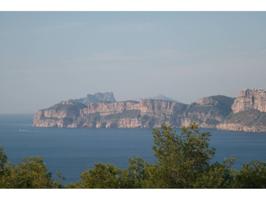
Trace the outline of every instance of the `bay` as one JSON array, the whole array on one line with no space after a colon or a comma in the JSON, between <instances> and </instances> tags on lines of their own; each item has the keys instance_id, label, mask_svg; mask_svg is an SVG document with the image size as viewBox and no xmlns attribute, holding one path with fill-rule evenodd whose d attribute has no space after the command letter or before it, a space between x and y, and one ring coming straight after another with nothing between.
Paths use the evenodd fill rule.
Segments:
<instances>
[{"instance_id":1,"label":"bay","mask_svg":"<svg viewBox=\"0 0 266 200\"><path fill-rule=\"evenodd\" d=\"M0 144L6 152L10 161L15 164L21 162L25 157L34 156L41 156L44 160L48 168L55 177L56 172L60 171L66 179L66 183L78 181L81 172L97 163L108 163L116 165L123 168L127 168L128 159L132 157L141 157L147 161L151 162L155 162L155 158L152 151L153 140L152 135L152 129L85 129L79 128L75 129L55 128L38 128L32 127L32 115L0 115ZM209 129L203 131L209 131L211 135L210 145L216 149L216 153L213 161L222 161L226 158L232 156L237 158L235 165L237 169L244 163L253 160L257 160L266 161L266 134L260 133L253 133L237 132L214 130Z\"/></svg>"}]
</instances>

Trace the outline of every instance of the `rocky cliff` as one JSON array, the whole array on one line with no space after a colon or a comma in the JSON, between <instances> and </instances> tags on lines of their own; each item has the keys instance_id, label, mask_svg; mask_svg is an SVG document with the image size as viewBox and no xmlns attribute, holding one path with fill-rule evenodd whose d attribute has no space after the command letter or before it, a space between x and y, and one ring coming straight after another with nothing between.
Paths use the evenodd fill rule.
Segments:
<instances>
[{"instance_id":1,"label":"rocky cliff","mask_svg":"<svg viewBox=\"0 0 266 200\"><path fill-rule=\"evenodd\" d=\"M109 102L89 103L85 105L75 101L65 101L46 109L41 110L36 113L32 124L37 127L63 127L72 128L76 127L99 128L142 128L157 127L164 123L168 123L174 126L179 122L175 119L176 113L182 113L186 106L187 105L171 101L149 99L145 99L140 101L131 101Z\"/></svg>"},{"instance_id":2,"label":"rocky cliff","mask_svg":"<svg viewBox=\"0 0 266 200\"><path fill-rule=\"evenodd\" d=\"M261 112L266 112L266 91L265 91L261 89L256 89L250 90L252 89L248 89L240 92L240 94L236 99L232 107L233 112L236 113L244 111L253 110L257 110Z\"/></svg>"},{"instance_id":3,"label":"rocky cliff","mask_svg":"<svg viewBox=\"0 0 266 200\"><path fill-rule=\"evenodd\" d=\"M241 92L240 96L235 99L233 98L220 95L202 98L189 105L172 100L164 98L143 99L139 101L116 101L112 93L97 93L93 95L88 94L85 98L63 101L49 108L38 111L34 116L33 125L37 127L60 127L73 128L77 127L96 128L149 128L158 127L163 123L168 123L175 127L179 127L186 126L194 122L205 128L216 128L230 130L243 131L266 132L266 106L265 91L261 90L246 90Z\"/></svg>"},{"instance_id":4,"label":"rocky cliff","mask_svg":"<svg viewBox=\"0 0 266 200\"><path fill-rule=\"evenodd\" d=\"M225 118L223 122L217 125L217 128L222 129L236 131L260 132L266 132L266 91L259 89L248 89L240 92L240 94L235 100L232 106L232 113Z\"/></svg>"},{"instance_id":5,"label":"rocky cliff","mask_svg":"<svg viewBox=\"0 0 266 200\"><path fill-rule=\"evenodd\" d=\"M258 111L259 110L250 110L248 111L243 111L236 113L231 114L227 117L223 123L217 125L217 128L227 130L236 131L255 132L266 132L266 113Z\"/></svg>"},{"instance_id":6,"label":"rocky cliff","mask_svg":"<svg viewBox=\"0 0 266 200\"><path fill-rule=\"evenodd\" d=\"M194 103L190 104L184 112L181 117L181 126L187 126L193 122L194 122L200 125L200 127L207 128L216 128L216 125L222 122L223 122L227 115L231 113L232 112L231 107L234 101L234 99L233 98L220 95L215 96L207 97L198 100Z\"/></svg>"}]
</instances>

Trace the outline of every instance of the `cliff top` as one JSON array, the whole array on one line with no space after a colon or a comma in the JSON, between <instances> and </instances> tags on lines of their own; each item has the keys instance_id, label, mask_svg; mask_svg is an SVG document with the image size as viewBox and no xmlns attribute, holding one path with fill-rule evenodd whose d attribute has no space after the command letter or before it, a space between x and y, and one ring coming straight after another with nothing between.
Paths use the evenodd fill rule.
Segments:
<instances>
[{"instance_id":1,"label":"cliff top","mask_svg":"<svg viewBox=\"0 0 266 200\"><path fill-rule=\"evenodd\" d=\"M258 89L256 88L252 88L254 89L249 89L241 90L240 92L240 96L246 96L252 94L262 94L266 95L266 91L260 88Z\"/></svg>"}]
</instances>

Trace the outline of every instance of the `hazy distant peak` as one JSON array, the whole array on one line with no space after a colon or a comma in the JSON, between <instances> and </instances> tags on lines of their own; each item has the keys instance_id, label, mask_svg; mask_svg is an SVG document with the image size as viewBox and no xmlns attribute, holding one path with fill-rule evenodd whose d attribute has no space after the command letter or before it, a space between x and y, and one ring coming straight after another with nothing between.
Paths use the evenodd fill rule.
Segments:
<instances>
[{"instance_id":1,"label":"hazy distant peak","mask_svg":"<svg viewBox=\"0 0 266 200\"><path fill-rule=\"evenodd\" d=\"M160 100L173 101L177 101L173 99L164 95L160 94L159 95L149 98L150 99Z\"/></svg>"},{"instance_id":2,"label":"hazy distant peak","mask_svg":"<svg viewBox=\"0 0 266 200\"><path fill-rule=\"evenodd\" d=\"M85 98L77 99L77 101L86 105L87 104L91 103L108 102L116 102L116 100L114 96L113 92L97 92L99 93L91 94L87 94L87 96Z\"/></svg>"},{"instance_id":3,"label":"hazy distant peak","mask_svg":"<svg viewBox=\"0 0 266 200\"><path fill-rule=\"evenodd\" d=\"M94 94L87 94L87 98L92 98L96 99L100 101L116 101L114 96L113 92L98 92Z\"/></svg>"},{"instance_id":4,"label":"hazy distant peak","mask_svg":"<svg viewBox=\"0 0 266 200\"><path fill-rule=\"evenodd\" d=\"M199 105L216 105L220 102L232 104L234 100L234 98L222 95L213 95L215 96L204 97L199 99L194 102L195 103Z\"/></svg>"}]
</instances>

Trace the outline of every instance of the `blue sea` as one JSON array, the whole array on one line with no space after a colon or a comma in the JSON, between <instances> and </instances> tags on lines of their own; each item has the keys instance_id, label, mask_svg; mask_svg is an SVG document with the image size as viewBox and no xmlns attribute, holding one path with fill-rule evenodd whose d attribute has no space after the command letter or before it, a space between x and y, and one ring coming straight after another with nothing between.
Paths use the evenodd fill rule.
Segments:
<instances>
[{"instance_id":1,"label":"blue sea","mask_svg":"<svg viewBox=\"0 0 266 200\"><path fill-rule=\"evenodd\" d=\"M153 140L151 129L75 129L53 128L36 128L32 127L32 115L0 115L0 144L5 150L11 163L20 163L25 157L32 156L42 156L47 166L54 176L59 170L65 178L67 183L77 181L81 172L91 167L96 163L108 163L116 165L123 168L127 166L129 157L141 157L150 162L155 162L152 150ZM266 161L266 134L208 130L211 134L211 146L216 148L216 154L214 160L222 161L227 157L233 156L237 158L235 167L239 167L244 163L253 160L259 160Z\"/></svg>"}]
</instances>

